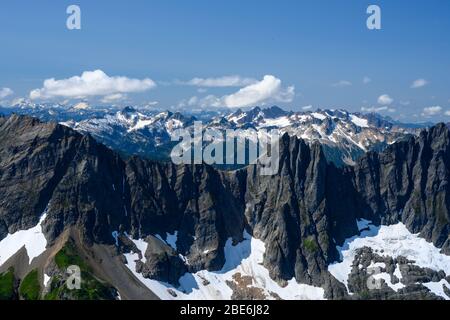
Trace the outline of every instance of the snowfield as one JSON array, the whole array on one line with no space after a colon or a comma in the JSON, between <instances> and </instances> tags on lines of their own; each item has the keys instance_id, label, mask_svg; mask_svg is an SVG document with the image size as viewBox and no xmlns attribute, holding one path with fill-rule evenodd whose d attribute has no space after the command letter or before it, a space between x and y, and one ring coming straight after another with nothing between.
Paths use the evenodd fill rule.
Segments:
<instances>
[{"instance_id":1,"label":"snowfield","mask_svg":"<svg viewBox=\"0 0 450 320\"><path fill-rule=\"evenodd\" d=\"M342 262L338 262L333 264L328 267L329 272L338 280L348 287L348 280L356 253L357 249L368 247L372 248L378 255L387 257L388 256L395 258L401 256L405 257L409 260L415 261L415 265L424 268L429 268L436 271L442 270L448 275L450 275L450 257L441 253L439 249L416 234L411 234L404 224L400 223L395 225L378 227L373 225L370 221L364 220L359 220L358 225L361 232L360 236L357 236L347 239L342 247L337 247L340 254ZM442 284L446 284L450 290L450 284L443 279L442 283L433 283L423 284L427 287L434 293L447 299L450 299L443 292ZM397 291L403 287L402 283L394 285L390 282L390 275L382 273L374 276L375 279L384 279L393 290ZM398 265L394 273L400 280L401 277Z\"/></svg>"},{"instance_id":2,"label":"snowfield","mask_svg":"<svg viewBox=\"0 0 450 320\"><path fill-rule=\"evenodd\" d=\"M144 278L141 274L135 272L136 261L138 258L138 254L126 254L127 266L136 277L153 292L163 300L231 300L233 292L226 282L233 281L233 275L239 273L243 276L248 276L252 277L252 286L258 288L262 289L267 299L274 299L269 293L275 293L281 298L287 300L324 300L324 289L302 284L298 284L294 279L290 280L284 289L269 277L269 272L262 264L265 250L265 246L263 242L253 238L245 232L244 236L245 240L235 246L232 245L232 239L228 240L225 246L225 257L226 261L221 271L216 272L202 271L192 274L188 273L179 279L181 286L178 289L166 283ZM178 295L175 297L168 292L169 289Z\"/></svg>"},{"instance_id":3,"label":"snowfield","mask_svg":"<svg viewBox=\"0 0 450 320\"><path fill-rule=\"evenodd\" d=\"M41 217L39 223L34 227L30 229L26 230L21 230L13 234L9 234L7 237L0 241L0 266L6 262L23 247L25 247L29 258L29 263L33 262L33 259L41 255L46 249L47 241L42 231L41 223L45 220L46 216L46 210Z\"/></svg>"}]
</instances>

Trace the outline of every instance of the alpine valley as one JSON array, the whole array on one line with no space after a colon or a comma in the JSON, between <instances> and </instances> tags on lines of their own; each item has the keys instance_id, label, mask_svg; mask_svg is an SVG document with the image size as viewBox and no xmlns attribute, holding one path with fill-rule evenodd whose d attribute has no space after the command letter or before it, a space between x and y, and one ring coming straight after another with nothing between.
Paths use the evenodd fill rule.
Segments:
<instances>
[{"instance_id":1,"label":"alpine valley","mask_svg":"<svg viewBox=\"0 0 450 320\"><path fill-rule=\"evenodd\" d=\"M450 131L446 124L420 126L400 123L377 114L350 113L344 110L318 110L314 112L289 112L277 107L193 114L128 107L124 109L94 108L87 106L39 105L26 103L1 109L0 132L0 299L24 300L119 299L266 299L289 300L312 299L417 299L450 300ZM226 170L205 165L174 165L169 159L174 129L192 127L195 120L201 120L208 128L279 129L281 133L279 171L274 176L261 176L256 165ZM81 289L71 291L66 283L73 276L66 271L72 266L79 266Z\"/></svg>"}]
</instances>

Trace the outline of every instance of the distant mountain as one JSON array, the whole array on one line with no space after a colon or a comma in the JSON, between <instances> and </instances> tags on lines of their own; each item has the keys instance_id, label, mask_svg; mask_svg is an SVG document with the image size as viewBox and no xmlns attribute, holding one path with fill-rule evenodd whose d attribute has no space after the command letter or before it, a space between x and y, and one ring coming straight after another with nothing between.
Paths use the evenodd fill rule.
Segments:
<instances>
[{"instance_id":1,"label":"distant mountain","mask_svg":"<svg viewBox=\"0 0 450 320\"><path fill-rule=\"evenodd\" d=\"M167 111L161 112L136 109L129 107L122 110L113 111L107 108L102 109L94 108L69 108L61 106L39 105L15 106L9 110L23 114L34 116L46 121L56 121L84 133L89 133L99 141L124 155L138 155L153 159L168 160L171 148L176 144L170 140L174 129L191 127L194 121L198 119L202 121L204 126L221 130L232 129L251 129L255 130L270 129L278 129L281 134L285 133L302 139L309 143L318 142L322 144L327 159L339 166L347 164L352 164L367 151L382 151L389 145L411 134L416 135L422 127L418 125L403 124L374 113L370 114L352 113L342 110L318 110L314 112L288 112L276 106L264 109L257 107L245 111L239 110L223 115L211 113L200 117Z\"/></svg>"},{"instance_id":2,"label":"distant mountain","mask_svg":"<svg viewBox=\"0 0 450 320\"><path fill-rule=\"evenodd\" d=\"M148 157L162 159L167 159L170 149L173 144L171 141L171 135L174 130L189 127L194 124L195 118L191 116L185 116L179 113L174 113L167 111L150 115L146 115L138 111L131 107L128 107L115 113L109 113L99 117L91 118L79 121L70 120L60 123L83 133L88 133L98 140L112 148L128 155L142 155Z\"/></svg>"},{"instance_id":3,"label":"distant mountain","mask_svg":"<svg viewBox=\"0 0 450 320\"><path fill-rule=\"evenodd\" d=\"M249 111L239 110L225 117L211 121L218 126L234 128L253 128L257 130L278 128L281 132L303 139L309 143L318 142L323 145L327 159L340 166L344 164L354 164L356 160L366 152L371 150L380 151L389 145L410 134L418 134L419 128L398 123L374 113L370 114L350 113L344 110L318 110L314 112L287 112L277 107L266 109L255 108Z\"/></svg>"},{"instance_id":4,"label":"distant mountain","mask_svg":"<svg viewBox=\"0 0 450 320\"><path fill-rule=\"evenodd\" d=\"M29 116L0 117L0 278L10 284L5 294L10 298L92 299L230 299L450 299L450 176L450 130L442 123L390 145L382 152L368 152L353 165L340 168L328 163L320 143L309 145L295 136L283 135L280 142L279 170L274 176L260 176L258 167L253 165L236 171L224 172L205 165L178 166L137 157L123 158L88 135L84 135L66 126L42 122ZM115 117L132 128L144 121L166 124L174 114L150 119L135 118L135 110L128 109ZM82 270L81 290L68 290L65 285L69 265L78 265Z\"/></svg>"}]
</instances>

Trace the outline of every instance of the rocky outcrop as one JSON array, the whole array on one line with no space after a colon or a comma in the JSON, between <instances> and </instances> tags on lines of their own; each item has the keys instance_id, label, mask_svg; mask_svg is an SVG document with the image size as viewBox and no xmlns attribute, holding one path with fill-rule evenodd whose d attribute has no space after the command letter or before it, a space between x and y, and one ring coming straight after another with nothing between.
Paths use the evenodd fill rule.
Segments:
<instances>
[{"instance_id":1,"label":"rocky outcrop","mask_svg":"<svg viewBox=\"0 0 450 320\"><path fill-rule=\"evenodd\" d=\"M392 224L400 221L404 223L412 233L420 233L422 237L434 243L438 247L442 247L443 253L450 254L450 188L449 184L450 150L449 129L443 124L439 124L428 131L424 131L416 138L410 138L392 145L382 154L370 153L359 160L353 171L354 183L358 196L358 208L361 216L370 220L383 224Z\"/></svg>"},{"instance_id":2,"label":"rocky outcrop","mask_svg":"<svg viewBox=\"0 0 450 320\"><path fill-rule=\"evenodd\" d=\"M43 231L51 244L68 227L76 227L85 243L115 244L114 233L148 240L150 244L143 263L137 265L146 276L175 284L184 271L194 272L204 269L219 271L224 263L224 245L230 237L234 243L242 242L244 230L266 244L264 263L273 278L282 283L295 277L299 282L324 287L328 298L346 298L346 287L327 272L327 266L340 258L336 249L348 237L358 234L357 219L365 218L384 225L403 221L411 232L418 233L450 255L450 228L448 175L450 166L449 131L445 125L438 125L420 135L392 145L382 153L368 153L353 167L338 168L328 162L323 150L319 144L308 145L301 140L285 135L281 140L279 173L272 176L260 176L258 167L252 166L233 172L219 171L207 165L177 166L170 163L156 162L135 157L124 160L116 153L97 142L89 135L83 136L68 128L14 115L0 120L0 239L13 232L34 226L43 212L48 211ZM167 234L177 235L176 249L167 244Z\"/></svg>"}]
</instances>

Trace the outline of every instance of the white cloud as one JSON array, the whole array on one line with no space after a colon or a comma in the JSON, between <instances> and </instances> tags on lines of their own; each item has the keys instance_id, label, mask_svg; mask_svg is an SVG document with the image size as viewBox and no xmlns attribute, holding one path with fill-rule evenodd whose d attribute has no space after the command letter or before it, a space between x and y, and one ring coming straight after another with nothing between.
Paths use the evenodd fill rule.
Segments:
<instances>
[{"instance_id":1,"label":"white cloud","mask_svg":"<svg viewBox=\"0 0 450 320\"><path fill-rule=\"evenodd\" d=\"M188 99L184 99L179 102L177 106L178 108L191 107L195 106L202 105L203 101L196 96L192 96L192 97Z\"/></svg>"},{"instance_id":2,"label":"white cloud","mask_svg":"<svg viewBox=\"0 0 450 320\"><path fill-rule=\"evenodd\" d=\"M400 101L400 105L405 106L407 106L411 104L410 101Z\"/></svg>"},{"instance_id":3,"label":"white cloud","mask_svg":"<svg viewBox=\"0 0 450 320\"><path fill-rule=\"evenodd\" d=\"M423 111L422 116L429 117L437 115L441 113L442 111L442 107L438 106L430 106L432 107L427 107L423 109Z\"/></svg>"},{"instance_id":4,"label":"white cloud","mask_svg":"<svg viewBox=\"0 0 450 320\"><path fill-rule=\"evenodd\" d=\"M7 97L13 94L15 92L9 88L0 88L0 99L2 99Z\"/></svg>"},{"instance_id":5,"label":"white cloud","mask_svg":"<svg viewBox=\"0 0 450 320\"><path fill-rule=\"evenodd\" d=\"M308 111L306 110L310 110L314 107L311 105L306 106L302 107L302 110Z\"/></svg>"},{"instance_id":6,"label":"white cloud","mask_svg":"<svg viewBox=\"0 0 450 320\"><path fill-rule=\"evenodd\" d=\"M103 103L110 103L119 101L123 100L127 98L127 95L120 93L115 93L113 94L105 96L101 101Z\"/></svg>"},{"instance_id":7,"label":"white cloud","mask_svg":"<svg viewBox=\"0 0 450 320\"><path fill-rule=\"evenodd\" d=\"M281 80L271 75L266 75L262 80L250 85L244 87L232 94L224 96L220 98L213 95L209 95L199 100L198 101L198 105L202 107L227 107L232 108L252 106L259 104L263 104L271 101L276 102L291 102L295 96L295 86L290 86L284 89L281 84Z\"/></svg>"},{"instance_id":8,"label":"white cloud","mask_svg":"<svg viewBox=\"0 0 450 320\"><path fill-rule=\"evenodd\" d=\"M334 87L345 87L352 86L352 83L349 81L345 80L341 80L338 82L331 85Z\"/></svg>"},{"instance_id":9,"label":"white cloud","mask_svg":"<svg viewBox=\"0 0 450 320\"><path fill-rule=\"evenodd\" d=\"M208 107L218 107L225 106L223 100L213 95L209 95L199 100L198 101L198 105L203 108ZM189 100L192 101L192 98Z\"/></svg>"},{"instance_id":10,"label":"white cloud","mask_svg":"<svg viewBox=\"0 0 450 320\"><path fill-rule=\"evenodd\" d=\"M378 98L378 103L382 105L388 105L392 104L394 100L388 95L386 94L382 95Z\"/></svg>"},{"instance_id":11,"label":"white cloud","mask_svg":"<svg viewBox=\"0 0 450 320\"><path fill-rule=\"evenodd\" d=\"M370 78L366 76L363 78L363 83L366 84L370 83L372 81L371 78Z\"/></svg>"},{"instance_id":12,"label":"white cloud","mask_svg":"<svg viewBox=\"0 0 450 320\"><path fill-rule=\"evenodd\" d=\"M363 107L362 106L361 111L365 112L374 113L384 112L388 112L392 113L397 111L396 110L395 108L391 108L387 106L382 106L384 107Z\"/></svg>"},{"instance_id":13,"label":"white cloud","mask_svg":"<svg viewBox=\"0 0 450 320\"><path fill-rule=\"evenodd\" d=\"M226 76L214 78L194 78L186 82L180 84L202 87L241 87L250 85L259 82L255 79L251 78L243 78L237 75L231 76Z\"/></svg>"},{"instance_id":14,"label":"white cloud","mask_svg":"<svg viewBox=\"0 0 450 320\"><path fill-rule=\"evenodd\" d=\"M445 112L446 117L447 116L450 116L450 110L449 110Z\"/></svg>"},{"instance_id":15,"label":"white cloud","mask_svg":"<svg viewBox=\"0 0 450 320\"><path fill-rule=\"evenodd\" d=\"M152 107L150 106L155 106L159 104L159 101L150 101L145 104L143 105L145 106Z\"/></svg>"},{"instance_id":16,"label":"white cloud","mask_svg":"<svg viewBox=\"0 0 450 320\"><path fill-rule=\"evenodd\" d=\"M281 88L281 80L271 75L266 75L262 80L254 84L244 87L235 93L222 98L225 106L230 107L242 107L254 105L268 100L272 100L282 102L291 102L295 95L295 87L291 86L285 89Z\"/></svg>"},{"instance_id":17,"label":"white cloud","mask_svg":"<svg viewBox=\"0 0 450 320\"><path fill-rule=\"evenodd\" d=\"M416 80L412 83L411 88L416 89L416 88L420 88L426 86L428 83L428 81L424 79L421 78Z\"/></svg>"},{"instance_id":18,"label":"white cloud","mask_svg":"<svg viewBox=\"0 0 450 320\"><path fill-rule=\"evenodd\" d=\"M11 105L14 106L22 104L28 103L27 99L26 99L22 97L19 97L12 100Z\"/></svg>"},{"instance_id":19,"label":"white cloud","mask_svg":"<svg viewBox=\"0 0 450 320\"><path fill-rule=\"evenodd\" d=\"M142 80L136 79L132 79L125 77L111 77L100 70L82 72L82 76L75 76L67 79L57 80L53 78L45 80L42 88L30 91L30 99L49 99L58 97L83 99L83 98L100 96L109 97L113 95L138 92L142 92L154 88L156 85L154 81L148 78Z\"/></svg>"}]
</instances>

